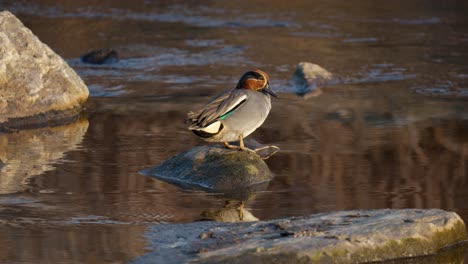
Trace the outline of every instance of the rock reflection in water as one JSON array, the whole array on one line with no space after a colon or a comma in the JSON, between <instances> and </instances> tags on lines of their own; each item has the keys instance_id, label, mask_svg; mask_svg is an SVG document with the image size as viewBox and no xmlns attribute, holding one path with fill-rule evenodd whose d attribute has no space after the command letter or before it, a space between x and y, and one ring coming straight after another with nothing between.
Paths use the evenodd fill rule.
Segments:
<instances>
[{"instance_id":1,"label":"rock reflection in water","mask_svg":"<svg viewBox=\"0 0 468 264\"><path fill-rule=\"evenodd\" d=\"M53 164L57 162L64 157L64 153L76 149L81 143L88 127L88 121L83 118L73 123L54 127L49 127L26 130L22 130L17 132L0 134L0 159L5 163L4 166L0 171L0 194L5 194L24 191L27 187L26 183L32 176L39 175L54 168Z\"/></svg>"}]
</instances>

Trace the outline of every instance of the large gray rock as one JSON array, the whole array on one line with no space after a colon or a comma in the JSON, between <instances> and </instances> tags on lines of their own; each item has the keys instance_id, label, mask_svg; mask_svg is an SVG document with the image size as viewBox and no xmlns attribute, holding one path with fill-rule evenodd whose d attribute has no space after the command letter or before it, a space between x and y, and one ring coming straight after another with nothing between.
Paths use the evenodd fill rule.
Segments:
<instances>
[{"instance_id":1,"label":"large gray rock","mask_svg":"<svg viewBox=\"0 0 468 264\"><path fill-rule=\"evenodd\" d=\"M44 123L50 120L65 119L75 115L80 112L82 107L89 95L89 91L78 75L68 65L64 60L43 43L11 13L3 10L0 14L0 126L17 127L30 124Z\"/></svg>"},{"instance_id":2,"label":"large gray rock","mask_svg":"<svg viewBox=\"0 0 468 264\"><path fill-rule=\"evenodd\" d=\"M235 223L231 224L210 222L201 222L186 224L162 224L153 226L147 231L146 236L150 243L150 252L136 259L131 263L284 263L360 263L436 254L442 249L467 239L465 224L457 214L436 209L424 210L417 209L395 210L385 209L366 211L362 210L325 213L307 216L252 223Z\"/></svg>"},{"instance_id":3,"label":"large gray rock","mask_svg":"<svg viewBox=\"0 0 468 264\"><path fill-rule=\"evenodd\" d=\"M300 62L297 66L295 71L291 79L291 82L294 88L296 93L301 96L305 96L306 94L313 93L315 96L321 93L317 88L331 83L335 80L333 74L328 71L320 66L309 62Z\"/></svg>"},{"instance_id":4,"label":"large gray rock","mask_svg":"<svg viewBox=\"0 0 468 264\"><path fill-rule=\"evenodd\" d=\"M211 191L236 192L238 190L249 193L256 190L251 190L264 183L269 181L272 177L270 170L261 157L250 151L242 151L224 148L220 146L207 145L193 148L177 155L157 166L141 171L142 174L149 175L161 180L178 185L184 188L193 188Z\"/></svg>"}]
</instances>

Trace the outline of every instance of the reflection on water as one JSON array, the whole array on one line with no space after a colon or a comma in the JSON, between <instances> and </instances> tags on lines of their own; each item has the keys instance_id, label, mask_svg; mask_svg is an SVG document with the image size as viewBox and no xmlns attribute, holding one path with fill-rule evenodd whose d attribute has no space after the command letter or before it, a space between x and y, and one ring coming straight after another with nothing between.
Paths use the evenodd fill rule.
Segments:
<instances>
[{"instance_id":1,"label":"reflection on water","mask_svg":"<svg viewBox=\"0 0 468 264\"><path fill-rule=\"evenodd\" d=\"M132 256L144 254L144 242L140 235L144 229L143 227L123 225L115 226L92 225L80 226L41 226L33 228L32 226L10 226L0 225L0 243L2 246L0 249L0 263L88 263L92 264L109 263L124 263L125 260L129 260Z\"/></svg>"},{"instance_id":2,"label":"reflection on water","mask_svg":"<svg viewBox=\"0 0 468 264\"><path fill-rule=\"evenodd\" d=\"M201 220L209 221L224 222L252 222L260 220L255 217L252 213L245 209L244 208L244 202L235 200L226 200L224 206L220 208L211 208L202 212L201 215Z\"/></svg>"},{"instance_id":3,"label":"reflection on water","mask_svg":"<svg viewBox=\"0 0 468 264\"><path fill-rule=\"evenodd\" d=\"M39 175L54 168L53 164L64 158L64 153L70 151L77 149L83 138L88 128L88 121L84 118L71 124L54 127L50 127L18 131L18 132L0 134L0 159L5 163L4 167L0 170L0 194L5 194L23 191L28 188L28 182L32 176Z\"/></svg>"},{"instance_id":4,"label":"reflection on water","mask_svg":"<svg viewBox=\"0 0 468 264\"><path fill-rule=\"evenodd\" d=\"M282 92L265 124L250 137L261 143L280 146L281 151L266 161L275 177L268 188L246 203L246 209L261 220L335 210L350 209L433 207L456 211L468 222L468 156L468 105L465 97L468 86L468 7L464 1L429 1L424 4L412 1L290 1L287 6L281 1L209 1L201 3L182 1L102 1L0 0L1 8L10 9L46 43L69 61L89 86L93 95L87 109L89 123L72 124L69 128L51 128L0 135L0 159L7 164L0 172L0 234L0 262L70 262L105 263L125 261L141 253L145 249L141 237L146 223L198 221L201 212L215 208L224 208L225 200L197 191L185 191L171 185L136 173L196 145L206 144L188 132L183 123L186 113L221 90L234 86L242 73L253 67L261 68L270 74L272 88ZM300 61L316 62L340 78L340 82L321 89L320 94L305 100L287 92L287 86L296 65ZM105 47L117 49L121 59L118 63L104 66L84 65L78 60L85 52Z\"/></svg>"}]
</instances>

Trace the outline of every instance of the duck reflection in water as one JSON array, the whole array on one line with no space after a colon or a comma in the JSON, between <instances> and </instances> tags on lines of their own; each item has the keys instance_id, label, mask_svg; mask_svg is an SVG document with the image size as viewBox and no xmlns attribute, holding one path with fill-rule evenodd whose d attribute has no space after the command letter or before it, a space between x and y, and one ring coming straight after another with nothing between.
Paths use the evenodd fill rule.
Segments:
<instances>
[{"instance_id":1,"label":"duck reflection in water","mask_svg":"<svg viewBox=\"0 0 468 264\"><path fill-rule=\"evenodd\" d=\"M201 221L231 222L249 222L258 221L259 219L253 215L250 211L246 210L245 207L246 203L255 199L257 194L264 191L268 189L269 182L266 182L258 184L245 188L241 188L237 190L223 193L217 195L218 198L225 200L223 207L219 208L211 208L206 210L201 213Z\"/></svg>"},{"instance_id":2,"label":"duck reflection in water","mask_svg":"<svg viewBox=\"0 0 468 264\"><path fill-rule=\"evenodd\" d=\"M227 222L249 222L258 221L259 219L252 214L252 213L245 209L245 205L246 201L230 200L226 200L224 206L221 208L214 208L208 209L202 212L200 216L201 216L201 221L206 221Z\"/></svg>"}]
</instances>

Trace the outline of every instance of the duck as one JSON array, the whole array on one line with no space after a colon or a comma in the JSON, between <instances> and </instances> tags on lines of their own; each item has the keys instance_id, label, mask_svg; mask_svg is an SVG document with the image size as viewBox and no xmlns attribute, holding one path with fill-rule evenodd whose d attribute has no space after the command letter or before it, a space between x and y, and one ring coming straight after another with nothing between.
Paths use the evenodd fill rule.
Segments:
<instances>
[{"instance_id":1,"label":"duck","mask_svg":"<svg viewBox=\"0 0 468 264\"><path fill-rule=\"evenodd\" d=\"M263 124L267 117L271 109L271 97L280 98L270 87L270 79L267 73L259 69L254 69L248 71L243 74L234 89L227 90L222 92L209 101L200 109L196 111L191 111L187 114L186 123L189 124L188 129L202 139L208 142L222 142L226 148L242 150L251 150L245 147L243 140ZM239 146L229 144L239 140Z\"/></svg>"}]
</instances>

